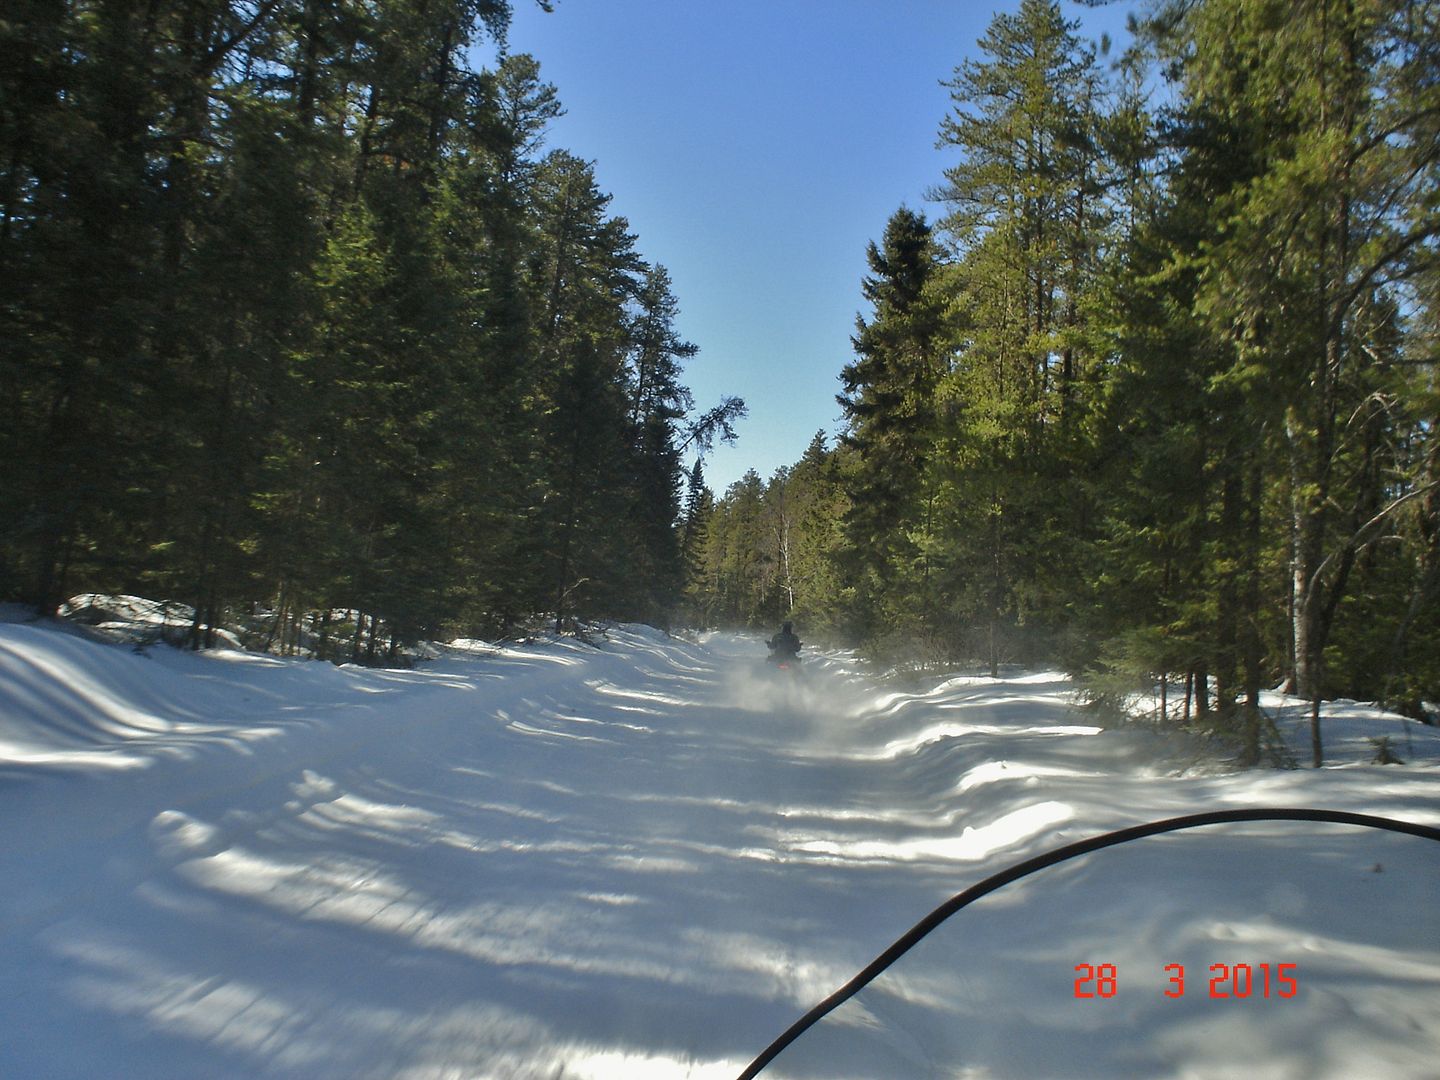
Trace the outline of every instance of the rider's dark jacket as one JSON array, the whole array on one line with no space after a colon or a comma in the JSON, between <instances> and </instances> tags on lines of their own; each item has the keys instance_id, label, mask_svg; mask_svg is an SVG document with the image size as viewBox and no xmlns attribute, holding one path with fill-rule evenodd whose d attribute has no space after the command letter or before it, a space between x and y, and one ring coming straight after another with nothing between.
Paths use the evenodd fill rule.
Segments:
<instances>
[{"instance_id":1,"label":"rider's dark jacket","mask_svg":"<svg viewBox=\"0 0 1440 1080\"><path fill-rule=\"evenodd\" d=\"M778 656L796 656L801 648L801 640L792 632L781 630L768 641L769 648Z\"/></svg>"}]
</instances>

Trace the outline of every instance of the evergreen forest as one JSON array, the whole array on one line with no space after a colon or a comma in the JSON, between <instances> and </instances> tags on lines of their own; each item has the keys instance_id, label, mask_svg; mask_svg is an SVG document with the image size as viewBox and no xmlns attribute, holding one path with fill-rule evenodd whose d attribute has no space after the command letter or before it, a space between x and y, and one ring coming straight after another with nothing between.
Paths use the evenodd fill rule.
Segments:
<instances>
[{"instance_id":1,"label":"evergreen forest","mask_svg":"<svg viewBox=\"0 0 1440 1080\"><path fill-rule=\"evenodd\" d=\"M1124 51L1082 38L1054 0L1021 0L995 16L974 57L949 73L930 211L902 206L875 228L849 357L837 357L839 437L819 432L799 460L766 479L752 472L718 496L705 485L704 455L745 413L739 397L697 404L682 380L689 344L665 267L647 261L587 162L545 141L561 101L533 58L504 48L509 0L9 0L0 23L0 595L51 613L78 592L132 593L184 602L196 647L241 612L264 615L267 647L373 661L425 637L504 633L541 614L562 630L581 617L751 627L793 618L806 638L854 644L879 661L919 669L1054 664L1083 677L1098 701L1159 683L1188 718L1214 718L1254 760L1262 751L1261 689L1380 700L1418 715L1440 696L1440 19L1438 0L1147 0Z\"/></svg>"},{"instance_id":2,"label":"evergreen forest","mask_svg":"<svg viewBox=\"0 0 1440 1080\"><path fill-rule=\"evenodd\" d=\"M953 107L936 125L949 168L936 169L933 218L904 205L875 230L850 357L839 374L843 431L833 447L821 431L800 460L766 480L751 472L707 508L690 598L704 621L766 625L790 617L810 636L849 640L889 663L920 668L1054 664L1083 677L1097 702L1159 685L1164 712L1227 731L1253 761L1267 740L1259 692L1279 685L1313 700L1340 695L1383 701L1416 715L1440 697L1440 351L1440 4L1418 0L1158 0L1132 22L1134 45L1113 57L1108 42L1085 41L1052 0L1024 0L994 18L976 56L946 80Z\"/></svg>"},{"instance_id":3,"label":"evergreen forest","mask_svg":"<svg viewBox=\"0 0 1440 1080\"><path fill-rule=\"evenodd\" d=\"M449 632L501 633L540 611L564 628L579 614L664 622L685 582L677 528L686 456L732 435L744 403L730 398L697 411L680 373L696 346L680 339L668 272L643 260L625 219L612 215L589 163L543 142L562 105L533 58L504 50L509 0L15 0L0 18L0 391L6 423L0 427L0 596L52 611L76 592L117 592L172 599L194 610L189 639L201 646L240 611L266 614L265 647L374 660L404 643Z\"/></svg>"}]
</instances>

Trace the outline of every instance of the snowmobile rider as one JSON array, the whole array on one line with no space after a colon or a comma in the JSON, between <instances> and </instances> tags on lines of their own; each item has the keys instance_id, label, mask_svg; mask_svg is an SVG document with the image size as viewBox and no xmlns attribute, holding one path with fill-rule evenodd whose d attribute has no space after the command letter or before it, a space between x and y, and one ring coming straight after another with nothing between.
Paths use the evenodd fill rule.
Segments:
<instances>
[{"instance_id":1,"label":"snowmobile rider","mask_svg":"<svg viewBox=\"0 0 1440 1080\"><path fill-rule=\"evenodd\" d=\"M799 638L793 631L791 622L785 621L778 633L768 640L767 644L771 652L771 659L776 662L782 662L795 658L798 654L802 644Z\"/></svg>"}]
</instances>

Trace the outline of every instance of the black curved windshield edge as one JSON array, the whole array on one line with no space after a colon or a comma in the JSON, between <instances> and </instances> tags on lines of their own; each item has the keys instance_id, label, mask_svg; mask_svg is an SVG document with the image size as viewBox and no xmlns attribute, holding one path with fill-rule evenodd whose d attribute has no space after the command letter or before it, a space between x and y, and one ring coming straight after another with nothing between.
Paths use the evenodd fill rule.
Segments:
<instances>
[{"instance_id":1,"label":"black curved windshield edge","mask_svg":"<svg viewBox=\"0 0 1440 1080\"><path fill-rule=\"evenodd\" d=\"M987 878L944 902L896 941L840 989L816 1005L769 1045L736 1080L753 1080L774 1058L808 1029L861 990L943 922L970 903L1006 885L1048 867L1094 851L1154 835L1217 824L1266 821L1304 821L1357 826L1407 834L1440 842L1440 828L1373 815L1311 808L1268 808L1223 810L1188 815L1137 825L1070 844L1014 865Z\"/></svg>"}]
</instances>

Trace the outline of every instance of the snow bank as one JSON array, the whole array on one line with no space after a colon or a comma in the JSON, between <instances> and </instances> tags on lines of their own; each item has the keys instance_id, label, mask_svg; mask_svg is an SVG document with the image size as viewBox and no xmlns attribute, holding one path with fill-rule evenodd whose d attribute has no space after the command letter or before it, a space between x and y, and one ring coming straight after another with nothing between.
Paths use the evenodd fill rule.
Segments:
<instances>
[{"instance_id":1,"label":"snow bank","mask_svg":"<svg viewBox=\"0 0 1440 1080\"><path fill-rule=\"evenodd\" d=\"M1320 713L1323 756L1327 764L1385 764L1386 755L1399 759L1397 763L1440 764L1440 729L1384 709L1377 704L1344 699L1321 701ZM1308 764L1312 761L1311 701L1275 690L1260 693L1260 707L1264 720L1274 728L1264 734L1264 741L1278 759L1289 764ZM1144 723L1160 718L1160 700L1158 683L1152 693L1135 695L1128 701L1129 714ZM1184 715L1184 685L1170 685L1166 712L1177 725Z\"/></svg>"}]
</instances>

